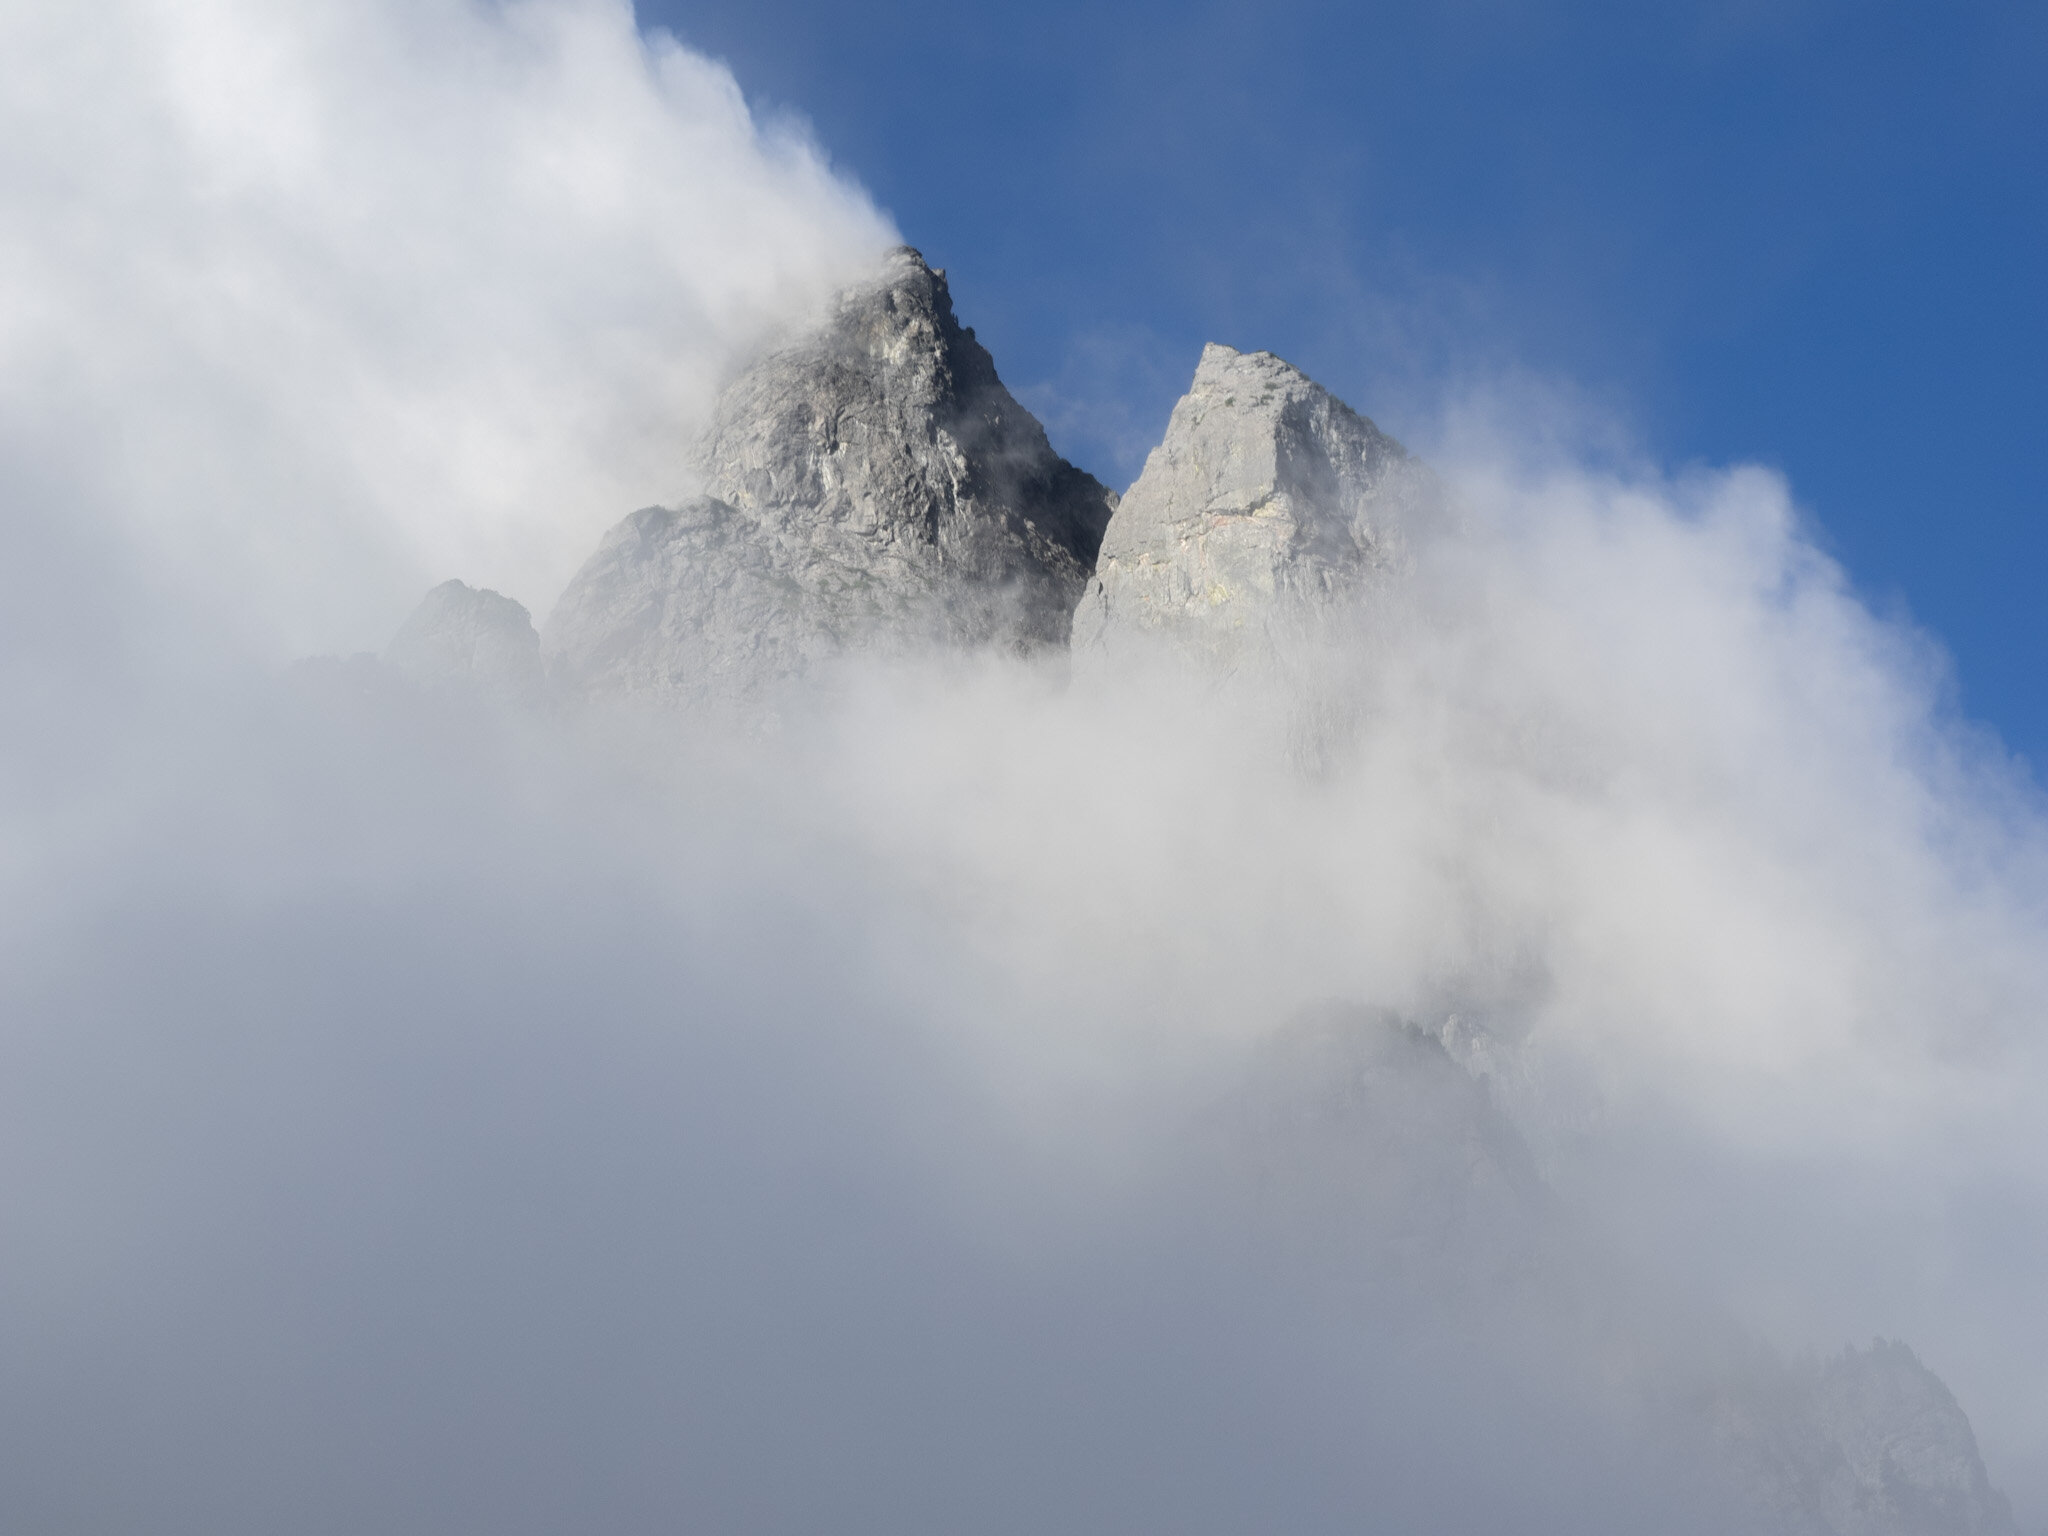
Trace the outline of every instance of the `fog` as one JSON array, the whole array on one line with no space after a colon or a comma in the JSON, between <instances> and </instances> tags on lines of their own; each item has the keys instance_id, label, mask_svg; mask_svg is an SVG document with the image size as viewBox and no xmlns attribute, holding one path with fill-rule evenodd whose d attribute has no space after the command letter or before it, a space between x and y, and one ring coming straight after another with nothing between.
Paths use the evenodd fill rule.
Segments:
<instances>
[{"instance_id":1,"label":"fog","mask_svg":"<svg viewBox=\"0 0 2048 1536\"><path fill-rule=\"evenodd\" d=\"M1723 1385L1880 1336L1903 1339L1953 1388L2026 1529L2048 1519L2048 1140L2040 1128L2048 819L2027 773L1956 712L1938 644L1863 604L1772 473L1617 467L1601 432L1501 398L1391 428L1427 450L1458 511L1354 626L1272 674L1219 683L1166 662L1070 674L1062 658L850 659L737 724L559 700L527 710L416 689L368 660L428 582L457 575L545 607L607 521L680 488L682 444L721 376L895 237L795 125L758 125L722 67L637 32L619 5L107 6L93 23L29 6L0 19L6 272L0 807L0 1512L16 1531L1720 1530L1732 1520L1700 1429Z\"/></svg>"}]
</instances>

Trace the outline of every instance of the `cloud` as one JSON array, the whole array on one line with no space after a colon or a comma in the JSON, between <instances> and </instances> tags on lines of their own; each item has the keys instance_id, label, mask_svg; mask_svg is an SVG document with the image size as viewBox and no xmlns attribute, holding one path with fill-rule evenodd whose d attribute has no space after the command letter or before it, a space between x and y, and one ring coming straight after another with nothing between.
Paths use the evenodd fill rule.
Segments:
<instances>
[{"instance_id":1,"label":"cloud","mask_svg":"<svg viewBox=\"0 0 2048 1536\"><path fill-rule=\"evenodd\" d=\"M2034 1229L2041 1205L2038 805L1981 743L1943 719L1934 658L1860 607L1764 473L1627 478L1471 458L1450 467L1465 522L1419 556L1404 595L1315 665L1354 726L1311 777L1298 769L1283 689L1235 690L1170 670L1082 679L1005 657L862 665L785 700L778 733L729 735L690 717L511 711L413 692L373 669L334 664L122 716L144 771L72 793L59 826L12 840L1 1228L15 1263L3 1337L17 1507L56 1524L142 1525L163 1510L218 1531L267 1529L311 1503L337 1528L786 1526L1242 1529L1265 1518L1316 1528L1726 1529L1686 1406L1743 1366L1746 1331L1796 1353L1902 1334L1956 1387L2008 1488L2039 1489ZM1316 1045L1331 998L1391 1009L1456 1048L1408 1077L1361 1044Z\"/></svg>"},{"instance_id":2,"label":"cloud","mask_svg":"<svg viewBox=\"0 0 2048 1536\"><path fill-rule=\"evenodd\" d=\"M0 321L9 477L70 520L110 521L148 552L149 582L193 594L278 652L374 646L423 584L458 573L544 606L618 510L677 494L680 448L725 367L894 241L887 221L792 122L757 123L725 67L635 28L630 5L612 0L269 5L126 1L101 7L15 6L1 23L0 265L8 294Z\"/></svg>"}]
</instances>

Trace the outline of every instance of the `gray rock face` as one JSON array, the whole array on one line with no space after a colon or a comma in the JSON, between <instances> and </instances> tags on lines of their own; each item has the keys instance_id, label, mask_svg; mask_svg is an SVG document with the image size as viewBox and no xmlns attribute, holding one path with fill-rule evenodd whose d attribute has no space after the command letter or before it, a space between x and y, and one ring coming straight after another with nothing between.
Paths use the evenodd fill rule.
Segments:
<instances>
[{"instance_id":1,"label":"gray rock face","mask_svg":"<svg viewBox=\"0 0 2048 1536\"><path fill-rule=\"evenodd\" d=\"M430 590L383 652L383 662L424 687L456 687L509 699L529 699L540 692L543 679L539 637L524 606L492 590L471 588L459 580L450 580Z\"/></svg>"},{"instance_id":2,"label":"gray rock face","mask_svg":"<svg viewBox=\"0 0 2048 1536\"><path fill-rule=\"evenodd\" d=\"M1061 644L1115 502L1110 491L1053 453L1040 424L1008 394L987 351L955 319L944 278L907 247L892 253L876 281L845 293L823 328L762 360L727 387L695 455L705 494L677 508L647 508L618 525L572 582L549 621L545 641L551 670L577 686L655 694L734 695L841 650L929 644L1034 648Z\"/></svg>"},{"instance_id":3,"label":"gray rock face","mask_svg":"<svg viewBox=\"0 0 2048 1536\"><path fill-rule=\"evenodd\" d=\"M719 499L697 496L675 508L649 507L632 514L609 531L563 595L548 622L549 661L557 676L602 692L695 699L741 697L768 679L791 676L842 647L846 639L831 625L807 622L806 591L753 520Z\"/></svg>"},{"instance_id":4,"label":"gray rock face","mask_svg":"<svg viewBox=\"0 0 2048 1536\"><path fill-rule=\"evenodd\" d=\"M1392 439L1277 356L1207 346L1188 393L1176 404L1166 434L1112 518L1072 629L1077 657L1152 636L1229 665L1266 643L1320 624L1342 606L1367 594L1376 576L1399 567L1412 526L1435 505L1435 481Z\"/></svg>"}]
</instances>

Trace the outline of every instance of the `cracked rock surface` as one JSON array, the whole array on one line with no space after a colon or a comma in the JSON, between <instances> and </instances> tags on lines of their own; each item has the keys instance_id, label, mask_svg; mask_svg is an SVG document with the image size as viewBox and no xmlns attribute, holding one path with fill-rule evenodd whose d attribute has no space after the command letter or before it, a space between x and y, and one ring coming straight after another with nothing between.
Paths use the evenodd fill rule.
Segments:
<instances>
[{"instance_id":1,"label":"cracked rock surface","mask_svg":"<svg viewBox=\"0 0 2048 1536\"><path fill-rule=\"evenodd\" d=\"M1228 665L1289 634L1314 630L1328 617L1368 594L1375 579L1400 568L1412 530L1436 505L1435 481L1398 443L1289 364L1267 352L1244 353L1214 343L1205 348L1189 391L1175 406L1165 437L1112 517L1072 630L1077 658L1153 636Z\"/></svg>"},{"instance_id":2,"label":"cracked rock surface","mask_svg":"<svg viewBox=\"0 0 2048 1536\"><path fill-rule=\"evenodd\" d=\"M1023 651L1061 645L1116 499L1104 486L1054 453L1039 423L1003 387L988 351L955 318L945 278L908 247L897 249L873 281L845 292L822 327L757 362L726 388L694 456L703 494L675 507L642 509L614 528L562 595L543 636L551 673L576 688L639 694L735 697L845 650L988 645Z\"/></svg>"}]
</instances>

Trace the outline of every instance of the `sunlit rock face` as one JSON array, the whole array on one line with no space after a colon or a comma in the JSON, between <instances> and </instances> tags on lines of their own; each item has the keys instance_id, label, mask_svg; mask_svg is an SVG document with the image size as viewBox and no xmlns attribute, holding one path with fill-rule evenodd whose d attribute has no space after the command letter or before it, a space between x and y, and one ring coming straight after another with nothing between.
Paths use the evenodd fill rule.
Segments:
<instances>
[{"instance_id":1,"label":"sunlit rock face","mask_svg":"<svg viewBox=\"0 0 2048 1536\"><path fill-rule=\"evenodd\" d=\"M472 587L452 579L432 589L404 623L383 654L383 662L422 687L460 689L513 700L537 698L544 684L539 639L525 606L494 591Z\"/></svg>"},{"instance_id":2,"label":"sunlit rock face","mask_svg":"<svg viewBox=\"0 0 2048 1536\"><path fill-rule=\"evenodd\" d=\"M875 281L844 293L824 326L761 360L728 386L694 455L704 495L673 508L645 508L615 528L562 595L544 635L551 672L575 687L653 695L732 696L843 650L988 645L1025 651L1062 644L1115 501L1106 487L1054 454L1039 423L1005 389L986 350L956 321L944 276L906 247L891 254Z\"/></svg>"},{"instance_id":3,"label":"sunlit rock face","mask_svg":"<svg viewBox=\"0 0 2048 1536\"><path fill-rule=\"evenodd\" d=\"M1071 641L1078 659L1152 638L1227 666L1250 659L1275 640L1318 632L1332 616L1369 593L1375 579L1398 569L1419 523L1432 514L1438 498L1433 478L1395 441L1290 365L1267 352L1244 353L1214 343L1205 349L1191 386L1173 410L1167 432L1109 523L1092 579L1075 615Z\"/></svg>"}]
</instances>

